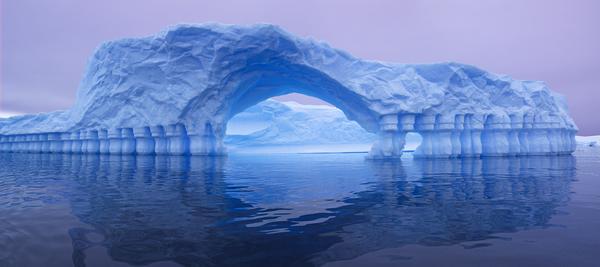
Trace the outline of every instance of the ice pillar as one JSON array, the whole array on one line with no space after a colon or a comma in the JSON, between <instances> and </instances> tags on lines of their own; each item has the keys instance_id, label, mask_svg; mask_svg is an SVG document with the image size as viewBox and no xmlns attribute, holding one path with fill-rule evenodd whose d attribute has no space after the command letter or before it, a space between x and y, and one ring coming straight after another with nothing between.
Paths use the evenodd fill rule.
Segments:
<instances>
[{"instance_id":1,"label":"ice pillar","mask_svg":"<svg viewBox=\"0 0 600 267\"><path fill-rule=\"evenodd\" d=\"M459 115L455 115L454 120L454 129L453 129L451 134L452 152L451 156L453 157L457 157L461 156L462 150L462 138L461 138L464 127L464 122L465 116L460 114Z\"/></svg>"},{"instance_id":2,"label":"ice pillar","mask_svg":"<svg viewBox=\"0 0 600 267\"><path fill-rule=\"evenodd\" d=\"M398 158L402 155L402 151L404 143L404 136L399 132L398 125L398 114L389 114L380 117L379 124L380 128L379 130L378 139L373 145L370 152L368 157L372 159Z\"/></svg>"},{"instance_id":3,"label":"ice pillar","mask_svg":"<svg viewBox=\"0 0 600 267\"><path fill-rule=\"evenodd\" d=\"M98 131L99 147L99 151L97 151L101 154L109 154L109 144L108 131L105 129L101 129Z\"/></svg>"},{"instance_id":4,"label":"ice pillar","mask_svg":"<svg viewBox=\"0 0 600 267\"><path fill-rule=\"evenodd\" d=\"M421 135L422 139L421 144L417 148L414 153L414 157L426 157L424 158L432 157L433 153L433 133L435 126L436 116L428 114L422 114L417 116L415 124L415 128L417 132Z\"/></svg>"},{"instance_id":5,"label":"ice pillar","mask_svg":"<svg viewBox=\"0 0 600 267\"><path fill-rule=\"evenodd\" d=\"M136 140L134 136L133 129L131 128L122 128L121 131L121 154L128 154L126 155L135 154L136 152Z\"/></svg>"},{"instance_id":6,"label":"ice pillar","mask_svg":"<svg viewBox=\"0 0 600 267\"><path fill-rule=\"evenodd\" d=\"M62 134L60 133L51 133L47 135L50 143L49 152L52 153L61 153L62 151L63 142L62 141Z\"/></svg>"},{"instance_id":7,"label":"ice pillar","mask_svg":"<svg viewBox=\"0 0 600 267\"><path fill-rule=\"evenodd\" d=\"M481 137L482 143L482 156L505 156L509 154L509 145L508 134L510 127L510 120L508 116L492 115L488 115L485 122L484 126L484 130Z\"/></svg>"},{"instance_id":8,"label":"ice pillar","mask_svg":"<svg viewBox=\"0 0 600 267\"><path fill-rule=\"evenodd\" d=\"M533 118L533 122L532 127L528 135L529 147L529 155L545 155L549 153L551 149L550 146L550 142L548 138L548 133L549 123L546 121L544 115L536 114Z\"/></svg>"},{"instance_id":9,"label":"ice pillar","mask_svg":"<svg viewBox=\"0 0 600 267\"><path fill-rule=\"evenodd\" d=\"M510 117L510 129L508 135L509 151L508 155L513 156L521 155L523 154L521 141L520 134L522 132L523 124L523 116L519 114L512 114Z\"/></svg>"},{"instance_id":10,"label":"ice pillar","mask_svg":"<svg viewBox=\"0 0 600 267\"><path fill-rule=\"evenodd\" d=\"M61 134L62 144L62 153L71 153L71 148L72 142L71 137L71 133L66 132Z\"/></svg>"},{"instance_id":11,"label":"ice pillar","mask_svg":"<svg viewBox=\"0 0 600 267\"><path fill-rule=\"evenodd\" d=\"M77 131L71 133L71 153L81 153L82 151L82 142L80 138L81 134L79 131Z\"/></svg>"},{"instance_id":12,"label":"ice pillar","mask_svg":"<svg viewBox=\"0 0 600 267\"><path fill-rule=\"evenodd\" d=\"M100 142L98 132L97 130L89 130L91 131L87 131L86 143L86 153L92 154L96 154L100 152Z\"/></svg>"},{"instance_id":13,"label":"ice pillar","mask_svg":"<svg viewBox=\"0 0 600 267\"><path fill-rule=\"evenodd\" d=\"M6 150L7 138L6 136L0 135L0 152L7 152Z\"/></svg>"},{"instance_id":14,"label":"ice pillar","mask_svg":"<svg viewBox=\"0 0 600 267\"><path fill-rule=\"evenodd\" d=\"M154 137L154 142L155 146L154 150L157 155L164 155L168 154L168 141L163 126L152 126L154 127L150 127L150 129L153 139Z\"/></svg>"},{"instance_id":15,"label":"ice pillar","mask_svg":"<svg viewBox=\"0 0 600 267\"><path fill-rule=\"evenodd\" d=\"M136 148L135 150L137 154L144 155L149 155L154 154L155 146L154 139L153 139L151 131L149 127L139 127L134 129Z\"/></svg>"},{"instance_id":16,"label":"ice pillar","mask_svg":"<svg viewBox=\"0 0 600 267\"><path fill-rule=\"evenodd\" d=\"M454 115L445 115L439 114L435 116L434 130L431 132L432 138L432 153L431 157L445 158L449 158L452 154L453 150L452 139L452 132L454 128Z\"/></svg>"},{"instance_id":17,"label":"ice pillar","mask_svg":"<svg viewBox=\"0 0 600 267\"><path fill-rule=\"evenodd\" d=\"M39 134L39 139L41 143L41 153L49 153L50 151L50 143L48 138L48 134L46 133L42 133L44 134Z\"/></svg>"},{"instance_id":18,"label":"ice pillar","mask_svg":"<svg viewBox=\"0 0 600 267\"><path fill-rule=\"evenodd\" d=\"M185 127L181 124L171 124L166 129L166 136L168 140L168 153L171 155L185 155L189 153L189 141Z\"/></svg>"},{"instance_id":19,"label":"ice pillar","mask_svg":"<svg viewBox=\"0 0 600 267\"><path fill-rule=\"evenodd\" d=\"M220 129L214 129L212 123L206 122L203 128L198 130L200 132L197 134L189 134L190 150L190 154L194 155L213 156L220 156L225 154L225 150L222 144L222 135Z\"/></svg>"},{"instance_id":20,"label":"ice pillar","mask_svg":"<svg viewBox=\"0 0 600 267\"><path fill-rule=\"evenodd\" d=\"M121 129L114 129L114 128L108 130L109 148L109 150L108 148L110 154L121 154L122 141L121 136Z\"/></svg>"}]
</instances>

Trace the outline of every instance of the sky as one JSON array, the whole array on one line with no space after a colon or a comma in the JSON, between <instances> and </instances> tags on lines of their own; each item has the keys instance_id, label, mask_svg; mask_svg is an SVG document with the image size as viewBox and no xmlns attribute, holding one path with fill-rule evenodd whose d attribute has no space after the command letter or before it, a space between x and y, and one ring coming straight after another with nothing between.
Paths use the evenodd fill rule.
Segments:
<instances>
[{"instance_id":1,"label":"sky","mask_svg":"<svg viewBox=\"0 0 600 267\"><path fill-rule=\"evenodd\" d=\"M453 61L476 65L489 71L527 80L542 80L548 83L551 89L566 96L571 113L580 129L580 135L600 134L600 119L594 117L600 113L600 50L600 1L588 0L470 0L440 1L425 0L387 1L313 0L291 1L279 0L243 1L221 0L217 1L171 0L86 1L76 0L0 0L1 28L0 114L35 113L69 108L73 103L88 58L97 46L104 41L122 38L151 35L175 23L217 22L241 24L264 23L277 24L294 34L326 41L333 46L365 59L404 63L424 63ZM310 99L291 96L285 99L311 103Z\"/></svg>"}]
</instances>

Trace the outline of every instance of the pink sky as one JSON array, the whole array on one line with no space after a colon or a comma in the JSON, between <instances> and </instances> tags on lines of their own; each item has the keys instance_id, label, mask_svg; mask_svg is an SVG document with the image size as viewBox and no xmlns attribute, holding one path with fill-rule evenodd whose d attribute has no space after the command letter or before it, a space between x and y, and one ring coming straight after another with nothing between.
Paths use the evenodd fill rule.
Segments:
<instances>
[{"instance_id":1,"label":"pink sky","mask_svg":"<svg viewBox=\"0 0 600 267\"><path fill-rule=\"evenodd\" d=\"M600 1L586 0L507 1L501 0L415 1L311 1L231 1L155 0L99 1L61 0L46 1L34 0L1 0L1 63L0 112L43 112L67 108L72 105L88 57L101 42L117 38L148 35L159 31L172 24L184 22L190 23L215 22L246 24L261 22L277 24L297 35L314 37L362 58L403 63L422 63L446 61L456 61L475 65L496 73L508 74L518 79L543 80L554 90L567 96L571 112L583 135L600 134L600 119L595 117L600 111L600 90L596 88L600 82L600 54Z\"/></svg>"}]
</instances>

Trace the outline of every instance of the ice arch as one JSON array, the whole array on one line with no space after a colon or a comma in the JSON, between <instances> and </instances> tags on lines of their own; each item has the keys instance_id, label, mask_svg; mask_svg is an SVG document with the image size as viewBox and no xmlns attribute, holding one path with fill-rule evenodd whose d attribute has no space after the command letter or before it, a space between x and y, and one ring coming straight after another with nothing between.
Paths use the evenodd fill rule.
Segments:
<instances>
[{"instance_id":1,"label":"ice arch","mask_svg":"<svg viewBox=\"0 0 600 267\"><path fill-rule=\"evenodd\" d=\"M326 102L310 96L295 93L280 97L272 98L257 104L236 115L228 121L226 135L224 140L228 153L282 153L323 152L352 152L367 151L377 136L373 133L369 133L355 121L350 121L342 111Z\"/></svg>"},{"instance_id":2,"label":"ice arch","mask_svg":"<svg viewBox=\"0 0 600 267\"><path fill-rule=\"evenodd\" d=\"M420 65L384 63L362 60L317 41L299 38L271 25L242 26L214 24L178 25L153 36L112 41L100 46L90 60L79 89L75 105L70 110L22 116L0 121L0 151L19 152L202 155L220 155L226 153L222 142L227 120L245 108L273 96L296 92L319 98L333 104L367 130L379 134L379 140L373 145L370 158L395 158L401 155L406 132L418 132L424 139L414 155L422 157L459 157L564 154L571 153L575 149L574 135L577 129L568 114L564 99L550 91L543 82L514 80L506 76L493 74L472 66L456 63L424 64Z\"/></svg>"}]
</instances>

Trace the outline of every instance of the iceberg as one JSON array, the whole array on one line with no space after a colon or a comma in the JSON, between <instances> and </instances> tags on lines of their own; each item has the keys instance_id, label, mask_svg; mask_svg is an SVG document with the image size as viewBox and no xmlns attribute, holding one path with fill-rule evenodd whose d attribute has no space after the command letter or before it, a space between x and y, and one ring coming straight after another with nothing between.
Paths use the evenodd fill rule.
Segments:
<instances>
[{"instance_id":1,"label":"iceberg","mask_svg":"<svg viewBox=\"0 0 600 267\"><path fill-rule=\"evenodd\" d=\"M274 25L263 24L247 26L216 24L176 25L152 36L111 41L101 45L90 58L72 108L62 111L13 117L0 120L0 151L12 152L200 155L224 155L226 151L223 141L229 119L268 98L291 93L299 93L321 99L340 109L346 117L377 136L369 154L371 159L401 157L407 133L418 132L424 139L414 155L418 157L466 157L571 154L576 148L575 135L577 127L568 113L565 98L551 91L543 82L514 80L508 76L494 74L470 65L451 62L428 64L399 64L362 60L322 42L295 36Z\"/></svg>"},{"instance_id":2,"label":"iceberg","mask_svg":"<svg viewBox=\"0 0 600 267\"><path fill-rule=\"evenodd\" d=\"M596 148L600 147L600 135L595 135L597 136L576 136L576 140L577 146L581 148L581 149L590 148Z\"/></svg>"}]
</instances>

